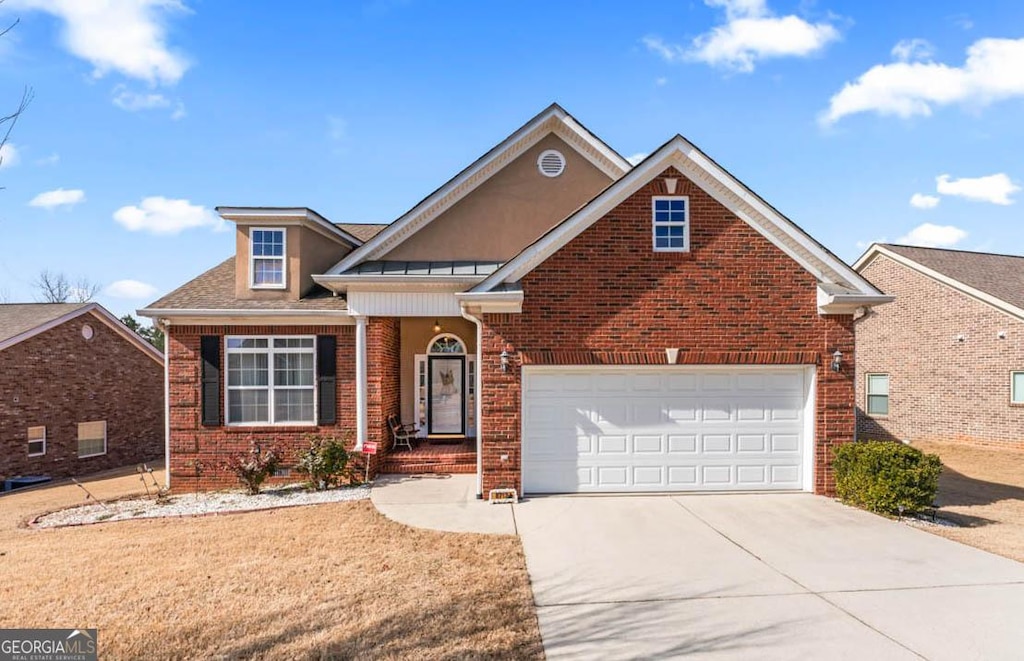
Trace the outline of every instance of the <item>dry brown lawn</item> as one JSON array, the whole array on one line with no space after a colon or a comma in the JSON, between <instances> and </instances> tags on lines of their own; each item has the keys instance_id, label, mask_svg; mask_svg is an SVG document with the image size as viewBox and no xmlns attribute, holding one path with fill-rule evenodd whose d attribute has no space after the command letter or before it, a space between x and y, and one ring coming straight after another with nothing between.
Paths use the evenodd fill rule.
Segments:
<instances>
[{"instance_id":1,"label":"dry brown lawn","mask_svg":"<svg viewBox=\"0 0 1024 661\"><path fill-rule=\"evenodd\" d=\"M0 498L0 627L98 627L101 658L221 658L232 659L543 658L543 653L521 546L517 537L443 533L413 529L385 519L367 500L242 514L120 522L50 530L28 529L22 522L42 512L82 502L83 493L73 486L59 486ZM87 485L101 499L142 489L136 475L103 478Z\"/></svg>"},{"instance_id":2,"label":"dry brown lawn","mask_svg":"<svg viewBox=\"0 0 1024 661\"><path fill-rule=\"evenodd\" d=\"M930 531L966 544L1024 562L1024 451L981 448L942 443L919 443L914 446L940 456L945 467L940 478L937 498L940 516L961 524L961 528L929 527Z\"/></svg>"}]
</instances>

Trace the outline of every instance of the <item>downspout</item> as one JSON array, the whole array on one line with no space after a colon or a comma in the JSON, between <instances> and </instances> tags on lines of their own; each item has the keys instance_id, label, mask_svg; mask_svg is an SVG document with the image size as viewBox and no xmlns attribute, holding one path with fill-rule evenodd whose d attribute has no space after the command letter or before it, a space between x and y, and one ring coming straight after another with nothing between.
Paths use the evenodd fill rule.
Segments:
<instances>
[{"instance_id":1,"label":"downspout","mask_svg":"<svg viewBox=\"0 0 1024 661\"><path fill-rule=\"evenodd\" d=\"M164 319L157 322L164 335L164 346L163 350L164 358L164 409L165 419L164 423L165 443L165 488L170 491L171 485L170 456L170 431L171 427L170 420L170 396L169 363L170 325L170 320Z\"/></svg>"},{"instance_id":2,"label":"downspout","mask_svg":"<svg viewBox=\"0 0 1024 661\"><path fill-rule=\"evenodd\" d=\"M367 339L366 331L367 318L361 315L355 317L356 327L356 339L355 343L356 357L356 440L355 451L361 451L367 436Z\"/></svg>"},{"instance_id":3,"label":"downspout","mask_svg":"<svg viewBox=\"0 0 1024 661\"><path fill-rule=\"evenodd\" d=\"M482 402L483 398L482 387L482 374L483 370L482 359L482 344L483 324L482 319L468 312L465 305L460 304L460 313L462 317L474 323L476 327L476 362L475 387L476 455L477 498L481 500L483 496L482 481L482 428L483 424L482 413Z\"/></svg>"}]
</instances>

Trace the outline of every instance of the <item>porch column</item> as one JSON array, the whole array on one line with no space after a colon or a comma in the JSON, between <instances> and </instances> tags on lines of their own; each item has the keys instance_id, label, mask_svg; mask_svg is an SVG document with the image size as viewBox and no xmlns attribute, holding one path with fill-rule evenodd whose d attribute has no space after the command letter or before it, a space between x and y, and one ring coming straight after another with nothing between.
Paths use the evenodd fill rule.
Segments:
<instances>
[{"instance_id":1,"label":"porch column","mask_svg":"<svg viewBox=\"0 0 1024 661\"><path fill-rule=\"evenodd\" d=\"M367 320L365 316L355 316L355 327L356 335L355 343L356 375L356 450L361 450L367 436Z\"/></svg>"}]
</instances>

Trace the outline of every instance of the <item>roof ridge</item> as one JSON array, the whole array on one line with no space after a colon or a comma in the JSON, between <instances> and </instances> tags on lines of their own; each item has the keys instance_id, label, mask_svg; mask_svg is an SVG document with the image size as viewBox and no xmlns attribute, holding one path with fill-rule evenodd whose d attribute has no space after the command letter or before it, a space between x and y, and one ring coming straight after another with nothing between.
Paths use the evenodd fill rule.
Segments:
<instances>
[{"instance_id":1,"label":"roof ridge","mask_svg":"<svg viewBox=\"0 0 1024 661\"><path fill-rule=\"evenodd\" d=\"M944 248L925 246L919 246L895 243L879 243L878 246L889 247L928 250L939 252L956 253L1001 257L1008 257L1018 259L1024 259L1024 255L1018 255L1006 253L1000 253L988 251L968 250L964 249Z\"/></svg>"}]
</instances>

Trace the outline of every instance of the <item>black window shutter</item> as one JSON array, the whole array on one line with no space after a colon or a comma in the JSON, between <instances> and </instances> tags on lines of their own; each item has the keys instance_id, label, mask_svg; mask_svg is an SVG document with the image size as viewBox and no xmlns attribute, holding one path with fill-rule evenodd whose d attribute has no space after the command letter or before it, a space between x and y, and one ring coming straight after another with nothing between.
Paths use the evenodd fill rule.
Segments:
<instances>
[{"instance_id":1,"label":"black window shutter","mask_svg":"<svg viewBox=\"0 0 1024 661\"><path fill-rule=\"evenodd\" d=\"M219 426L221 422L220 391L221 387L220 370L220 336L209 336L203 335L201 339L201 348L202 370L201 380L202 384L201 400L202 404L202 424L209 426Z\"/></svg>"},{"instance_id":2,"label":"black window shutter","mask_svg":"<svg viewBox=\"0 0 1024 661\"><path fill-rule=\"evenodd\" d=\"M337 421L336 370L336 337L332 335L318 335L317 340L317 363L318 425L335 425Z\"/></svg>"}]
</instances>

